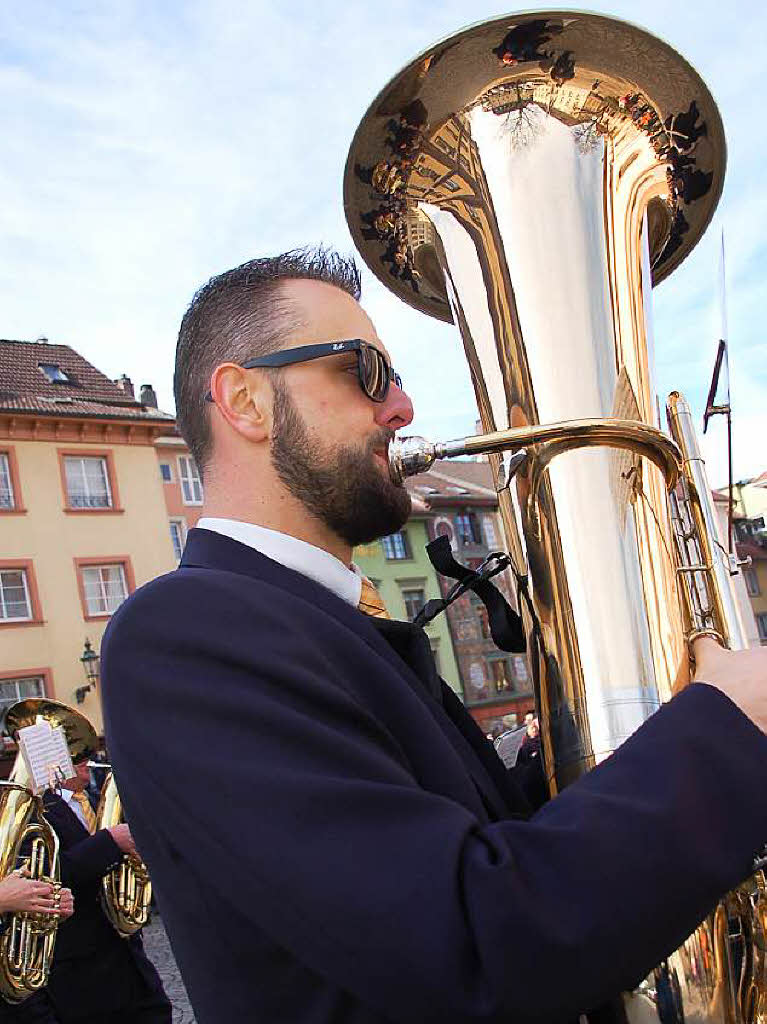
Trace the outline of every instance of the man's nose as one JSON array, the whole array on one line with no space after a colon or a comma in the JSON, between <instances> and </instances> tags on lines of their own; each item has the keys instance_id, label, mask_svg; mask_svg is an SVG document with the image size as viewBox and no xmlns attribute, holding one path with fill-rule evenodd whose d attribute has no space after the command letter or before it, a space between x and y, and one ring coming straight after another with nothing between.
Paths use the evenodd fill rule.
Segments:
<instances>
[{"instance_id":1,"label":"man's nose","mask_svg":"<svg viewBox=\"0 0 767 1024\"><path fill-rule=\"evenodd\" d=\"M412 403L406 392L391 382L385 400L376 407L375 421L378 425L387 427L392 430L397 430L411 423L414 417L414 412Z\"/></svg>"}]
</instances>

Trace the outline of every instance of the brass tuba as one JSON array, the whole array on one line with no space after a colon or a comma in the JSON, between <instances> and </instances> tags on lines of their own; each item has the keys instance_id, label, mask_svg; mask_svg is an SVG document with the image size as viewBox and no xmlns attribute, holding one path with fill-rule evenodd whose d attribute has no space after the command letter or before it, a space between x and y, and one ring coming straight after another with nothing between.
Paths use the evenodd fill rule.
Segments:
<instances>
[{"instance_id":1,"label":"brass tuba","mask_svg":"<svg viewBox=\"0 0 767 1024\"><path fill-rule=\"evenodd\" d=\"M102 881L102 906L107 917L120 936L126 939L147 924L152 892L151 882L145 865L139 857L125 854L119 863L106 874ZM98 828L109 828L124 821L121 801L113 775L110 771L103 786L96 816Z\"/></svg>"},{"instance_id":2,"label":"brass tuba","mask_svg":"<svg viewBox=\"0 0 767 1024\"><path fill-rule=\"evenodd\" d=\"M32 879L53 883L57 894L60 886L58 837L45 819L41 798L33 792L31 779L21 753L19 752L8 780L0 782L0 878L6 878L22 859ZM0 939L0 994L9 1003L19 1003L47 985L59 920L56 914L22 913L9 914L9 921ZM86 718L70 707L44 698L32 698L16 703L6 711L5 728L12 737L22 727L34 724L39 714L54 727L62 727L72 757L96 751L98 744L96 733Z\"/></svg>"},{"instance_id":3,"label":"brass tuba","mask_svg":"<svg viewBox=\"0 0 767 1024\"><path fill-rule=\"evenodd\" d=\"M713 215L723 184L727 148L715 100L693 68L669 46L635 26L592 13L555 11L510 15L476 25L436 44L413 60L374 100L356 132L345 169L344 200L350 231L369 268L408 305L460 329L484 433L435 446L413 438L389 449L394 478L423 470L436 458L488 452L526 628L549 787L554 794L604 759L689 678L689 639L711 634L733 648L745 643L730 577L737 569L719 542L712 503L687 404L676 392L667 405L670 438L662 429L655 385L650 292L691 252ZM752 1024L765 1002L764 878L760 875L724 901L705 923L623 1003L630 1021L674 1018Z\"/></svg>"}]
</instances>

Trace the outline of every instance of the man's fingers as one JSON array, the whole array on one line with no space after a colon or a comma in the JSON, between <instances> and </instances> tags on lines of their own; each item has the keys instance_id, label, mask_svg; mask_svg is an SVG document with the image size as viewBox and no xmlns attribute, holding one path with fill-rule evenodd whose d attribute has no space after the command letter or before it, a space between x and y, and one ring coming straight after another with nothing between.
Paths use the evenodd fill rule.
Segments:
<instances>
[{"instance_id":1,"label":"man's fingers","mask_svg":"<svg viewBox=\"0 0 767 1024\"><path fill-rule=\"evenodd\" d=\"M701 658L705 659L708 656L715 655L723 649L719 643L710 636L702 636L695 639L692 644L692 648L694 656L697 662Z\"/></svg>"}]
</instances>

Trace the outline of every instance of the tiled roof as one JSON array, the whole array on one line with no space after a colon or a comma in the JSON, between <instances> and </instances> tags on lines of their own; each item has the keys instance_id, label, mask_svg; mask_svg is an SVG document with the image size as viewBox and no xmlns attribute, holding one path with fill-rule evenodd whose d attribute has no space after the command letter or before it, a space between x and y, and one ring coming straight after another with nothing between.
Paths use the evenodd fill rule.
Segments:
<instances>
[{"instance_id":1,"label":"tiled roof","mask_svg":"<svg viewBox=\"0 0 767 1024\"><path fill-rule=\"evenodd\" d=\"M442 505L449 503L457 504L479 502L483 504L498 504L490 465L485 461L438 460L427 473L415 475L407 479L407 487L412 495L416 495L429 504L436 503Z\"/></svg>"},{"instance_id":2,"label":"tiled roof","mask_svg":"<svg viewBox=\"0 0 767 1024\"><path fill-rule=\"evenodd\" d=\"M68 346L49 343L7 340L0 339L0 411L11 411L23 414L130 419L173 421L173 416L151 407L143 405ZM58 365L70 380L51 382L38 366L45 363Z\"/></svg>"}]
</instances>

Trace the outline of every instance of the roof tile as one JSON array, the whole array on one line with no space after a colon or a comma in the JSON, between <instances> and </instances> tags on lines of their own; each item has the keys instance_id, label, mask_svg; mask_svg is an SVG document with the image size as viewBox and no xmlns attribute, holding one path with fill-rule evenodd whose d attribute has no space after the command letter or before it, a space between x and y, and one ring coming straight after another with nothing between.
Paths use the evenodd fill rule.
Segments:
<instances>
[{"instance_id":1,"label":"roof tile","mask_svg":"<svg viewBox=\"0 0 767 1024\"><path fill-rule=\"evenodd\" d=\"M128 394L69 346L50 343L46 341L32 342L0 339L0 410L43 415L155 420L174 420L172 415L143 405ZM67 374L69 381L51 382L38 366L44 363L56 364Z\"/></svg>"}]
</instances>

